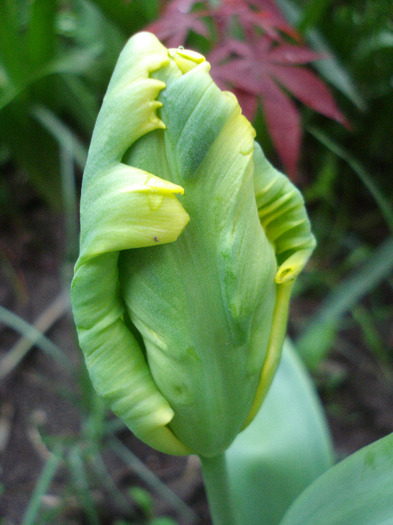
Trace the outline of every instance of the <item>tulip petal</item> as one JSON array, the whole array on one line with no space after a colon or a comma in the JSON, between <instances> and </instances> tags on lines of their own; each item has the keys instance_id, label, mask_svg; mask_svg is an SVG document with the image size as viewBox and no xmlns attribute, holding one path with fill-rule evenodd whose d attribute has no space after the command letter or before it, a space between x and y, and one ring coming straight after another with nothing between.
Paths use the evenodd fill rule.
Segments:
<instances>
[{"instance_id":1,"label":"tulip petal","mask_svg":"<svg viewBox=\"0 0 393 525\"><path fill-rule=\"evenodd\" d=\"M315 247L316 243L315 239L311 232L310 224L305 207L303 198L300 192L289 179L273 167L267 160L258 144L256 144L254 154L254 165L255 193L260 220L267 236L274 245L278 264L278 268L275 280L278 284L286 283L294 280L303 269Z\"/></svg>"},{"instance_id":2,"label":"tulip petal","mask_svg":"<svg viewBox=\"0 0 393 525\"><path fill-rule=\"evenodd\" d=\"M293 283L298 274L302 271L316 245L315 239L311 232L310 224L301 193L290 180L274 168L267 160L257 143L254 150L254 179L255 195L261 224L274 247L278 268L275 276L276 288L276 295L274 311L269 341L254 402L243 428L251 422L256 415L269 389L281 358L282 348L286 332L290 297Z\"/></svg>"},{"instance_id":3,"label":"tulip petal","mask_svg":"<svg viewBox=\"0 0 393 525\"><path fill-rule=\"evenodd\" d=\"M155 99L166 83L150 77L152 72L168 63L168 52L153 35L145 33L130 40L121 54L107 91L95 128L83 180L81 207L81 246L72 286L72 305L80 343L92 381L97 391L138 437L159 450L174 454L185 454L190 452L166 426L173 418L174 412L155 384L142 349L127 325L128 317L119 293L118 259L120 250L166 243L176 241L190 218L175 196L184 193L183 188L145 171L125 165L121 161L129 147L150 131L165 127L155 113L161 104Z\"/></svg>"}]
</instances>

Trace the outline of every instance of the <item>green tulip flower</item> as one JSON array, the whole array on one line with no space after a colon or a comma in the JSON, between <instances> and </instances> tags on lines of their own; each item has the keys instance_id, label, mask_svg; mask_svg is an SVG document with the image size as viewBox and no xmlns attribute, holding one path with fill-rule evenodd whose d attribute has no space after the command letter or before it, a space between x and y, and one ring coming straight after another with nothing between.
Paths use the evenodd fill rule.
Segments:
<instances>
[{"instance_id":1,"label":"green tulip flower","mask_svg":"<svg viewBox=\"0 0 393 525\"><path fill-rule=\"evenodd\" d=\"M72 305L79 338L94 387L137 436L156 449L172 454L196 454L208 458L220 455L257 413L277 368L285 332L290 293L294 279L304 267L315 245L301 194L286 177L273 168L254 139L255 131L245 118L234 95L220 90L209 75L210 66L203 56L191 51L166 49L151 33L139 33L129 40L119 58L95 126L82 186L80 253L72 286Z\"/></svg>"}]
</instances>

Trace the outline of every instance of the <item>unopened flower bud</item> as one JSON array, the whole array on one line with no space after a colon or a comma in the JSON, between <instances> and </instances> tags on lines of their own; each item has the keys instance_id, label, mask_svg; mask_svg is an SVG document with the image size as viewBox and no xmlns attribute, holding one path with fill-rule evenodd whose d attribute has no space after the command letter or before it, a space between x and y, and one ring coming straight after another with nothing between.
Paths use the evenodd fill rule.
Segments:
<instances>
[{"instance_id":1,"label":"unopened flower bud","mask_svg":"<svg viewBox=\"0 0 393 525\"><path fill-rule=\"evenodd\" d=\"M255 131L242 113L234 95L220 90L209 75L210 66L203 56L191 51L167 49L150 33L139 33L130 39L119 58L96 123L83 181L81 208L81 244L72 287L72 304L81 346L94 387L136 435L155 448L173 454L193 453L212 457L223 452L256 413L271 382L280 357L292 284L313 250L315 243L300 193L287 178L269 164L255 140Z\"/></svg>"}]
</instances>

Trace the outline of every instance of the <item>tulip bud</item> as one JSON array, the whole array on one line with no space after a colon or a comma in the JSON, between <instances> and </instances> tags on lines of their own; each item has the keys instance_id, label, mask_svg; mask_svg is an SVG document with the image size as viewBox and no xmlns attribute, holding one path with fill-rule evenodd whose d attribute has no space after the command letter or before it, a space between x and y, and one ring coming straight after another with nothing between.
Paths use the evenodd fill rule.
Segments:
<instances>
[{"instance_id":1,"label":"tulip bud","mask_svg":"<svg viewBox=\"0 0 393 525\"><path fill-rule=\"evenodd\" d=\"M213 456L222 453L256 413L269 386L278 363L286 327L289 297L292 283L307 261L315 245L301 195L288 179L269 164L255 140L255 131L242 113L234 95L220 90L209 75L210 66L203 56L191 51L166 49L151 33L139 33L129 40L119 58L95 126L82 186L80 253L72 286L72 303L80 343L94 387L135 434L151 446L168 453Z\"/></svg>"}]
</instances>

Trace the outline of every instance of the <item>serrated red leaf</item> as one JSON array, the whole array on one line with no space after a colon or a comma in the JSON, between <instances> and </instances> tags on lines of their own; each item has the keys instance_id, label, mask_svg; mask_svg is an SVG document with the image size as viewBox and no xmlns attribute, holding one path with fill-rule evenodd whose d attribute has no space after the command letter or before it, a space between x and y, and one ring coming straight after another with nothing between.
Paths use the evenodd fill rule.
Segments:
<instances>
[{"instance_id":1,"label":"serrated red leaf","mask_svg":"<svg viewBox=\"0 0 393 525\"><path fill-rule=\"evenodd\" d=\"M320 54L306 47L284 43L269 49L269 62L273 64L292 65L297 65L306 64L323 58Z\"/></svg>"},{"instance_id":2,"label":"serrated red leaf","mask_svg":"<svg viewBox=\"0 0 393 525\"><path fill-rule=\"evenodd\" d=\"M269 18L269 22L271 27L276 28L282 32L286 34L292 38L296 41L301 41L302 39L299 33L291 26L287 22L285 18L276 4L273 0L246 0L251 4Z\"/></svg>"},{"instance_id":3,"label":"serrated red leaf","mask_svg":"<svg viewBox=\"0 0 393 525\"><path fill-rule=\"evenodd\" d=\"M263 88L263 81L261 82L259 78L255 77L250 69L250 64L243 60L239 59L232 59L232 60L217 67L212 68L212 74L213 78L233 89L241 89L250 94L256 96L260 94Z\"/></svg>"},{"instance_id":4,"label":"serrated red leaf","mask_svg":"<svg viewBox=\"0 0 393 525\"><path fill-rule=\"evenodd\" d=\"M166 2L167 6L166 10L171 11L171 10L176 11L176 10L182 13L189 13L197 3L200 3L200 0L171 0Z\"/></svg>"},{"instance_id":5,"label":"serrated red leaf","mask_svg":"<svg viewBox=\"0 0 393 525\"><path fill-rule=\"evenodd\" d=\"M284 33L296 40L300 39L299 34L286 21L280 12L272 2L260 2L256 0L222 0L218 6L210 10L211 15L215 21L218 27L219 33L222 36L226 34L232 20L236 18L246 33L248 39L252 39L256 37L255 28L263 29L264 34L277 41L283 40L280 33Z\"/></svg>"},{"instance_id":6,"label":"serrated red leaf","mask_svg":"<svg viewBox=\"0 0 393 525\"><path fill-rule=\"evenodd\" d=\"M215 25L221 44L214 48L207 58L212 64L211 74L221 89L231 89L236 95L245 115L251 120L255 117L259 100L262 107L268 129L274 145L285 168L292 177L296 176L300 152L301 134L300 114L290 95L312 109L345 125L348 124L336 104L328 88L315 73L301 66L324 57L305 46L296 30L289 25L278 8L274 0L222 0L217 7L210 7L206 0L174 0L163 2L164 8L160 19L148 27L153 32L171 48L185 43L190 30L208 38L208 30L202 17L210 16ZM229 29L235 18L244 29L244 41L228 38ZM283 37L284 33L293 39L290 44Z\"/></svg>"},{"instance_id":7,"label":"serrated red leaf","mask_svg":"<svg viewBox=\"0 0 393 525\"><path fill-rule=\"evenodd\" d=\"M336 104L328 88L315 73L301 66L322 57L307 47L283 43L275 44L268 36L263 36L256 42L227 41L214 53L208 58L213 62L212 75L219 83L220 87L225 86L239 94L239 103L244 105L244 112L251 120L256 114L256 105L251 103L250 98L260 99L266 119L268 129L281 160L290 174L295 177L300 149L301 132L299 111L283 88L304 104L314 110L345 125L348 124Z\"/></svg>"},{"instance_id":8,"label":"serrated red leaf","mask_svg":"<svg viewBox=\"0 0 393 525\"><path fill-rule=\"evenodd\" d=\"M301 41L301 38L295 29L290 26L282 17L277 17L271 12L267 10L262 11L253 14L253 24L263 30L265 34L274 40L281 41L280 32L284 33L292 38L297 41Z\"/></svg>"},{"instance_id":9,"label":"serrated red leaf","mask_svg":"<svg viewBox=\"0 0 393 525\"><path fill-rule=\"evenodd\" d=\"M246 91L239 89L234 89L233 91L238 100L238 101L243 113L249 121L252 121L255 117L258 107L258 98L255 96L250 94Z\"/></svg>"},{"instance_id":10,"label":"serrated red leaf","mask_svg":"<svg viewBox=\"0 0 393 525\"><path fill-rule=\"evenodd\" d=\"M175 47L184 44L190 31L194 32L208 38L209 34L206 26L200 18L207 13L200 11L192 12L191 9L197 3L196 0L175 0L168 4L164 10L159 20L147 26L146 30L150 31L153 33L169 47Z\"/></svg>"},{"instance_id":11,"label":"serrated red leaf","mask_svg":"<svg viewBox=\"0 0 393 525\"><path fill-rule=\"evenodd\" d=\"M338 108L330 92L324 83L318 78L316 74L311 71L304 68L275 65L271 65L270 70L271 75L290 92L304 104L310 108L332 119L344 124L346 122L344 117Z\"/></svg>"},{"instance_id":12,"label":"serrated red leaf","mask_svg":"<svg viewBox=\"0 0 393 525\"><path fill-rule=\"evenodd\" d=\"M294 104L272 80L266 78L263 92L261 96L262 107L268 129L276 150L289 176L295 181L297 175L301 141L301 128L299 112Z\"/></svg>"}]
</instances>

